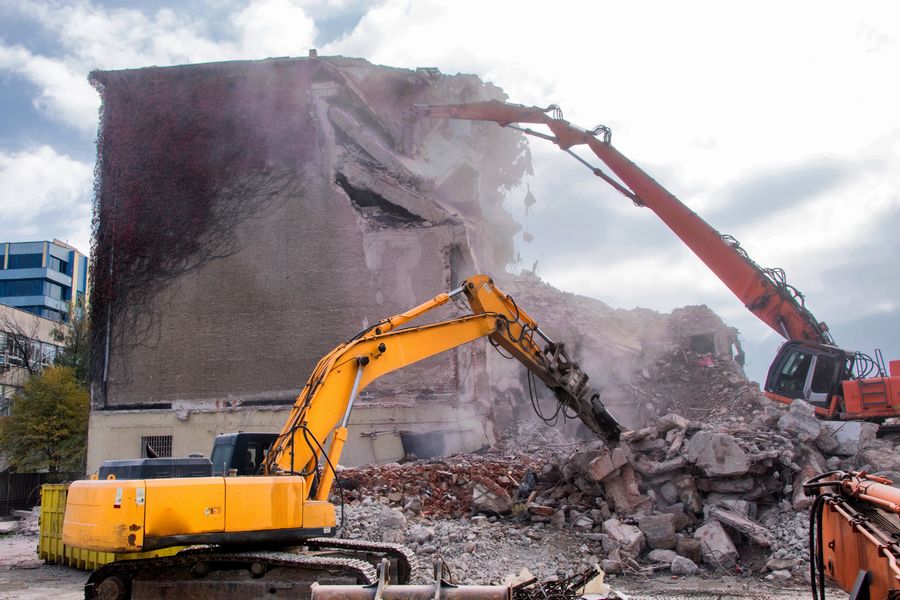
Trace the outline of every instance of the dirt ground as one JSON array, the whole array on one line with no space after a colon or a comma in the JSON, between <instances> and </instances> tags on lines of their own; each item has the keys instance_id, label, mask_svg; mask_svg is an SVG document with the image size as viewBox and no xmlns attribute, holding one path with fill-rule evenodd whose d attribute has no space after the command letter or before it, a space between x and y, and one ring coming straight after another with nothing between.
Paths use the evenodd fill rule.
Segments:
<instances>
[{"instance_id":1,"label":"dirt ground","mask_svg":"<svg viewBox=\"0 0 900 600\"><path fill-rule=\"evenodd\" d=\"M38 541L37 536L13 535L0 536L0 600L12 599L33 600L52 598L56 600L74 600L83 598L83 588L88 576L86 572L57 565L47 565L38 559L36 550Z\"/></svg>"},{"instance_id":2,"label":"dirt ground","mask_svg":"<svg viewBox=\"0 0 900 600\"><path fill-rule=\"evenodd\" d=\"M58 565L47 565L38 559L36 554L37 536L7 535L0 537L0 600L42 600L50 597L56 600L75 600L83 598L83 588L88 576L86 572ZM613 586L633 600L666 598L671 599L690 598L697 599L708 598L722 600L729 598L744 598L756 600L780 599L789 600L806 600L810 595L805 587L780 588L776 585L756 579L745 579L730 577L712 579L690 578L676 578L659 576L646 578L630 577L618 577L609 581Z\"/></svg>"}]
</instances>

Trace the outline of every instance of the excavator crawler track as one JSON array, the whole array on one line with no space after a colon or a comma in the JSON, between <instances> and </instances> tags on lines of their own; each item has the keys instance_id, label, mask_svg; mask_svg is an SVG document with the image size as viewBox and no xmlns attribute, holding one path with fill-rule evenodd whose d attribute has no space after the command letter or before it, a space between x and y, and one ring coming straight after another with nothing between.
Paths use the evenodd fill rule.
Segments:
<instances>
[{"instance_id":1,"label":"excavator crawler track","mask_svg":"<svg viewBox=\"0 0 900 600\"><path fill-rule=\"evenodd\" d=\"M312 551L333 550L343 553L351 554L355 557L369 562L374 565L378 564L382 558L387 558L391 563L391 573L396 574L394 584L406 584L423 575L416 556L408 547L402 545L389 543L324 537L309 539L303 543Z\"/></svg>"},{"instance_id":2,"label":"excavator crawler track","mask_svg":"<svg viewBox=\"0 0 900 600\"><path fill-rule=\"evenodd\" d=\"M92 573L85 587L85 600L135 600L175 598L179 600L256 599L295 598L304 599L310 597L310 587L315 581L321 584L368 585L378 580L375 568L363 559L284 552L230 552L205 548L192 549L171 557L115 562L100 568Z\"/></svg>"}]
</instances>

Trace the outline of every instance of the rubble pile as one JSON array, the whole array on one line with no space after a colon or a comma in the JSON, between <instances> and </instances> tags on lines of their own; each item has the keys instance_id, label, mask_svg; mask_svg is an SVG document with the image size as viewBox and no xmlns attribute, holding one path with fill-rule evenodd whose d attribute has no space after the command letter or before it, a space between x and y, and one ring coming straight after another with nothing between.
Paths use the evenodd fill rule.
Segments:
<instances>
[{"instance_id":1,"label":"rubble pile","mask_svg":"<svg viewBox=\"0 0 900 600\"><path fill-rule=\"evenodd\" d=\"M507 514L512 510L515 500L528 483L527 472L532 474L541 468L542 462L537 456L523 456L492 451L482 455L470 454L411 462L404 464L371 465L341 471L338 480L344 491L344 500L350 502L373 496L384 498L392 505L401 507L407 512L424 517L459 518L475 510L486 513Z\"/></svg>"},{"instance_id":2,"label":"rubble pile","mask_svg":"<svg viewBox=\"0 0 900 600\"><path fill-rule=\"evenodd\" d=\"M759 387L748 381L742 369L743 355L736 329L728 326L706 305L688 306L665 313L639 308L629 310L615 309L596 299L560 291L528 271L501 281L503 289L538 319L543 330L551 333L555 341L566 342L571 356L576 357L596 388L602 389L604 402L624 425L637 430L653 423L662 415L674 413L696 421L720 424L746 422L758 408ZM510 425L531 410L527 383L522 379L520 366L514 361L505 361L489 353L488 360L496 416L500 425ZM513 405L510 416L504 415L503 398L508 398Z\"/></svg>"},{"instance_id":3,"label":"rubble pile","mask_svg":"<svg viewBox=\"0 0 900 600\"><path fill-rule=\"evenodd\" d=\"M665 572L675 575L758 573L775 582L802 577L807 559L807 509L811 500L802 493L801 482L823 470L867 468L888 475L900 468L900 458L888 442L875 438L876 424L818 421L811 406L799 401L786 408L754 396L754 409L710 424L668 413L650 427L625 433L619 443L564 441L555 430L524 423L509 431L498 446L482 453L341 471L350 520L345 535L405 543L423 555L440 555L462 582L493 582L525 565L539 576L569 577L597 565L607 574Z\"/></svg>"},{"instance_id":4,"label":"rubble pile","mask_svg":"<svg viewBox=\"0 0 900 600\"><path fill-rule=\"evenodd\" d=\"M757 385L747 380L740 365L729 357L724 357L683 348L675 348L661 353L637 369L630 383L636 401L657 414L675 413L704 423L735 424L749 421L759 409L759 389Z\"/></svg>"}]
</instances>

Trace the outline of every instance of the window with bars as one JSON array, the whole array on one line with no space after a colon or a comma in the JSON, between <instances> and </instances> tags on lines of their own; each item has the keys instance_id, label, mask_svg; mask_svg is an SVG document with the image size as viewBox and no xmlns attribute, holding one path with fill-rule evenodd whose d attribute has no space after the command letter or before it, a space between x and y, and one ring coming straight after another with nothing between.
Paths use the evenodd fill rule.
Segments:
<instances>
[{"instance_id":1,"label":"window with bars","mask_svg":"<svg viewBox=\"0 0 900 600\"><path fill-rule=\"evenodd\" d=\"M170 435L152 435L148 436L141 436L141 458L149 458L155 456L161 458L172 456L172 443L173 437Z\"/></svg>"}]
</instances>

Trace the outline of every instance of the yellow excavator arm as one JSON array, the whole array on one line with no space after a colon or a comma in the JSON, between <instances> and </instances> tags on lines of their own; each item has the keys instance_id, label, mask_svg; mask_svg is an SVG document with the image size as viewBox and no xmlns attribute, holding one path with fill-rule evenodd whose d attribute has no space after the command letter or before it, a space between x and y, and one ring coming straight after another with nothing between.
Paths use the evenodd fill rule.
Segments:
<instances>
[{"instance_id":1,"label":"yellow excavator arm","mask_svg":"<svg viewBox=\"0 0 900 600\"><path fill-rule=\"evenodd\" d=\"M596 433L616 440L621 428L588 385L588 377L567 355L564 345L553 342L530 316L483 274L466 279L458 289L438 296L413 309L377 323L323 357L302 390L284 426L267 453L261 471L255 476L220 476L120 479L111 473L107 479L74 482L69 486L62 536L64 544L80 549L119 553L143 560L118 560L94 572L86 585L86 598L158 598L162 588L187 579L204 589L251 595L257 584L272 590L267 578L282 586L279 572L307 581L334 580L335 573L355 583L373 583L369 563L316 554L275 552L223 553L222 549L195 550L172 557L148 558L146 552L165 551L173 546L218 545L231 550L262 545L272 548L301 544L312 550L327 550L364 558L389 557L397 562L399 583L406 583L412 568L404 549L387 544L321 538L333 535L336 522L335 507L327 500L347 434L348 419L357 396L367 385L383 375L484 336L525 365L533 375L552 389L558 401L573 411ZM407 325L458 296L465 296L473 314L419 326Z\"/></svg>"},{"instance_id":2,"label":"yellow excavator arm","mask_svg":"<svg viewBox=\"0 0 900 600\"><path fill-rule=\"evenodd\" d=\"M369 383L390 372L485 336L521 362L538 378L551 388L560 402L577 413L592 430L607 438L616 439L621 431L619 425L600 402L599 395L587 386L588 378L577 364L569 360L563 344L555 343L540 329L535 321L485 275L476 275L464 281L456 290L439 295L415 308L375 324L349 341L337 347L320 360L298 398L288 419L266 458L264 468L265 474L297 474L308 476L316 472L324 458L327 465L314 492L316 500L326 501L347 433L347 422L356 397ZM465 295L473 314L427 325L400 327L443 305L458 295ZM333 434L326 457L324 447L328 434Z\"/></svg>"}]
</instances>

